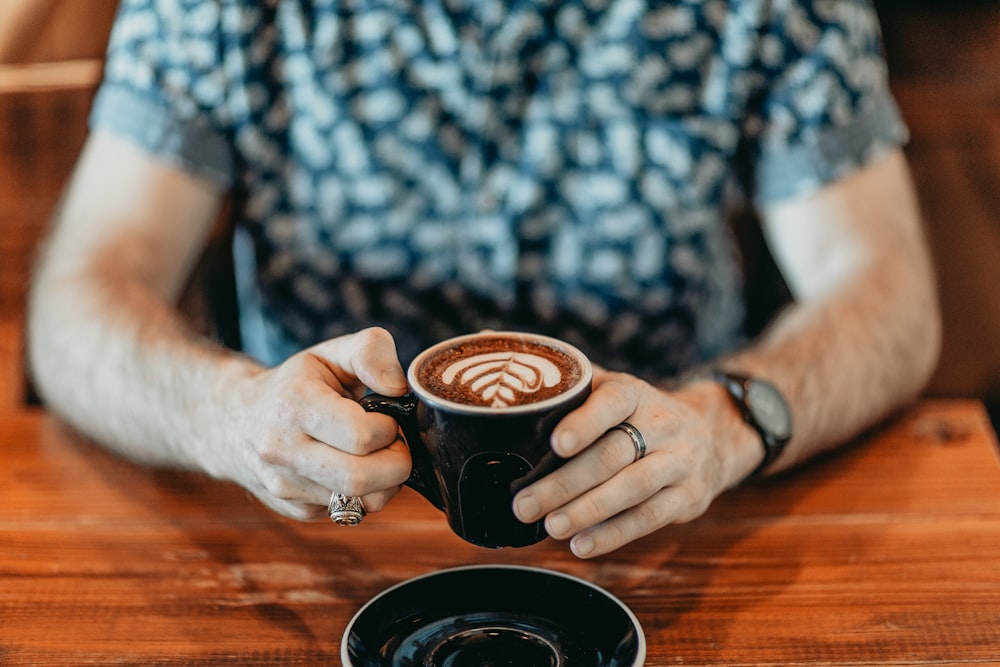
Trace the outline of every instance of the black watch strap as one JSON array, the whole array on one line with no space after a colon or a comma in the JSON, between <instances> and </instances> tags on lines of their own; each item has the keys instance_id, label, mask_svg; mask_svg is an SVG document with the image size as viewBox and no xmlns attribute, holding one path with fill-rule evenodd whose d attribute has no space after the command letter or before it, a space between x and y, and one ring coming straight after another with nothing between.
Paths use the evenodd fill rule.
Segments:
<instances>
[{"instance_id":1,"label":"black watch strap","mask_svg":"<svg viewBox=\"0 0 1000 667\"><path fill-rule=\"evenodd\" d=\"M789 440L790 433L776 433L768 428L757 418L750 400L751 383L762 383L780 402L781 406L785 411L790 425L790 416L787 416L787 406L777 389L764 380L740 374L719 370L714 370L711 377L725 388L739 410L744 421L756 431L761 439L764 451L764 458L747 478L759 477L783 451Z\"/></svg>"}]
</instances>

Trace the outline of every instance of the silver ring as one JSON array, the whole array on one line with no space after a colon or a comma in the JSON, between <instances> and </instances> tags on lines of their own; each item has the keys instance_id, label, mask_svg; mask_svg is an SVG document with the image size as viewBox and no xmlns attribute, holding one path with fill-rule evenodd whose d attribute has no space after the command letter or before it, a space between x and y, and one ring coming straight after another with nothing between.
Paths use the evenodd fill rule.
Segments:
<instances>
[{"instance_id":1,"label":"silver ring","mask_svg":"<svg viewBox=\"0 0 1000 667\"><path fill-rule=\"evenodd\" d=\"M350 526L355 526L361 523L367 513L360 497L352 496L348 496L338 492L334 492L331 496L328 507L328 513L331 520L337 525Z\"/></svg>"},{"instance_id":2,"label":"silver ring","mask_svg":"<svg viewBox=\"0 0 1000 667\"><path fill-rule=\"evenodd\" d=\"M627 422L623 422L611 428L614 430L620 430L627 434L632 441L635 451L633 463L643 458L646 454L646 443L644 438L640 431L633 425Z\"/></svg>"}]
</instances>

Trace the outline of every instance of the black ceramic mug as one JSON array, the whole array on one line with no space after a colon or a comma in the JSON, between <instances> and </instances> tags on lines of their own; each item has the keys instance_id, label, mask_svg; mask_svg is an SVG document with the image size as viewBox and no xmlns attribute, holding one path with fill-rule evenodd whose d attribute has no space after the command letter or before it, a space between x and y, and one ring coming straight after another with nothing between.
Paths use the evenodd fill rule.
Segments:
<instances>
[{"instance_id":1,"label":"black ceramic mug","mask_svg":"<svg viewBox=\"0 0 1000 667\"><path fill-rule=\"evenodd\" d=\"M389 414L397 420L410 449L414 467L407 483L445 513L453 532L470 543L486 547L527 546L547 537L542 521L524 524L513 514L512 499L519 490L562 465L564 461L551 451L550 438L553 428L566 414L580 406L591 392L593 370L588 358L575 347L556 339L528 333L487 331L445 340L420 353L408 367L408 380L412 392L400 398L369 394L361 401L366 410Z\"/></svg>"}]
</instances>

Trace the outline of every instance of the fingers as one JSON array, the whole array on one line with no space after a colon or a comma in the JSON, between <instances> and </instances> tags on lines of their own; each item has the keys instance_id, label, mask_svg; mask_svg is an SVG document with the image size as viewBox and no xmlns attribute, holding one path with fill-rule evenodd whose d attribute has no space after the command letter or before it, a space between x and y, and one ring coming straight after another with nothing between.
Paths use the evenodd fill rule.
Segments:
<instances>
[{"instance_id":1,"label":"fingers","mask_svg":"<svg viewBox=\"0 0 1000 667\"><path fill-rule=\"evenodd\" d=\"M583 406L566 416L555 428L552 435L552 447L557 454L565 458L575 455L602 437L610 428L627 420L633 415L639 405L639 388L635 381L623 375L611 373L604 373L599 376L592 393Z\"/></svg>"},{"instance_id":2,"label":"fingers","mask_svg":"<svg viewBox=\"0 0 1000 667\"><path fill-rule=\"evenodd\" d=\"M514 506L515 513L521 521L528 522L534 521L564 505L615 476L634 460L635 451L631 439L620 430L609 430L590 446L569 460L559 469L524 490L515 497Z\"/></svg>"},{"instance_id":3,"label":"fingers","mask_svg":"<svg viewBox=\"0 0 1000 667\"><path fill-rule=\"evenodd\" d=\"M324 490L337 491L346 495L363 496L402 485L410 475L411 460L408 448L400 437L387 447L363 456L351 455L318 443L303 448L296 454L296 459L289 467L320 485ZM327 492L317 500L325 503L329 496Z\"/></svg>"},{"instance_id":4,"label":"fingers","mask_svg":"<svg viewBox=\"0 0 1000 667\"><path fill-rule=\"evenodd\" d=\"M295 518L310 518L318 507L325 507L333 491L366 498L373 512L378 510L410 475L409 451L399 438L398 425L389 415L366 412L357 401L369 388L388 395L401 395L408 388L390 335L384 329L372 328L321 343L285 361L278 367L257 378L255 400L251 401L246 439L252 444L245 457L244 485L276 511Z\"/></svg>"},{"instance_id":5,"label":"fingers","mask_svg":"<svg viewBox=\"0 0 1000 667\"><path fill-rule=\"evenodd\" d=\"M409 450L400 438L390 446L365 456L353 456L318 442L304 443L299 447L274 454L263 468L256 485L251 489L266 505L286 516L305 521L322 515L334 491L353 496L360 496L369 512L379 512L409 476L410 468Z\"/></svg>"},{"instance_id":6,"label":"fingers","mask_svg":"<svg viewBox=\"0 0 1000 667\"><path fill-rule=\"evenodd\" d=\"M354 390L354 398L361 398L364 386L376 392L392 396L402 395L407 389L406 377L399 362L393 338L385 329L374 327L323 342L309 348L308 352L325 362L343 386Z\"/></svg>"},{"instance_id":7,"label":"fingers","mask_svg":"<svg viewBox=\"0 0 1000 667\"><path fill-rule=\"evenodd\" d=\"M669 524L692 520L704 512L714 496L708 477L693 473L699 468L691 451L682 447L662 449L635 462L631 440L618 430L613 430L558 470L524 491L529 503L556 508L546 512L540 509L532 519L544 516L546 531L554 539L570 539L570 548L577 557L588 558L607 553ZM515 500L515 511L522 520L529 520L520 515L525 500L519 495Z\"/></svg>"},{"instance_id":8,"label":"fingers","mask_svg":"<svg viewBox=\"0 0 1000 667\"><path fill-rule=\"evenodd\" d=\"M351 454L364 455L383 447L395 437L397 430L396 422L389 416L376 413L368 413L356 402L368 388L376 392L393 396L402 395L407 389L406 378L398 361L394 341L386 329L370 328L365 330L321 343L308 350L309 354L323 363L332 376L318 375L306 375L304 394L308 401L299 415L299 424L306 433L314 438ZM329 391L330 383L347 394Z\"/></svg>"},{"instance_id":9,"label":"fingers","mask_svg":"<svg viewBox=\"0 0 1000 667\"><path fill-rule=\"evenodd\" d=\"M375 391L397 395L405 392L406 385L391 336L382 329L369 329L358 333L327 341L291 358L262 376L257 408L252 420L260 422L262 428L252 437L263 442L262 447L295 446L300 433L351 454L363 455L380 449L396 439L397 423L389 416L365 411L357 402L370 385Z\"/></svg>"},{"instance_id":10,"label":"fingers","mask_svg":"<svg viewBox=\"0 0 1000 667\"><path fill-rule=\"evenodd\" d=\"M583 406L566 416L553 430L552 447L559 454L570 459L560 468L523 490L514 499L514 513L524 522L544 519L547 532L555 539L569 539L572 552L583 559L607 553L669 524L688 521L703 513L722 486L718 445L699 408L701 399L693 392L665 392L631 376L603 371L596 373L594 390ZM636 448L629 435L613 427L627 421L640 430L647 445L646 457L636 461Z\"/></svg>"},{"instance_id":11,"label":"fingers","mask_svg":"<svg viewBox=\"0 0 1000 667\"><path fill-rule=\"evenodd\" d=\"M572 538L570 544L572 550L578 557L591 557L607 553L669 524L691 520L704 512L711 497L703 488L686 477L686 467L679 465L672 465L661 455L654 459L649 457L626 465L607 482L593 487L547 516L545 522L547 532L555 539Z\"/></svg>"},{"instance_id":12,"label":"fingers","mask_svg":"<svg viewBox=\"0 0 1000 667\"><path fill-rule=\"evenodd\" d=\"M643 502L627 509L612 517L574 535L569 544L574 554L581 558L592 558L609 552L672 523L683 523L694 519L704 513L708 506L710 497L703 493L693 491L691 487L680 485L672 485L658 491Z\"/></svg>"},{"instance_id":13,"label":"fingers","mask_svg":"<svg viewBox=\"0 0 1000 667\"><path fill-rule=\"evenodd\" d=\"M321 490L310 495L293 488L291 493L286 493L284 478L264 481L275 486L276 495L283 495L301 500L323 501L322 495L329 496L329 491L338 491L350 496L360 496L379 490L399 486L410 476L410 453L402 439L396 438L390 445L364 456L357 456L315 441L301 443L296 447L278 448L267 453L265 461L271 469L290 472L295 476L315 482Z\"/></svg>"},{"instance_id":14,"label":"fingers","mask_svg":"<svg viewBox=\"0 0 1000 667\"><path fill-rule=\"evenodd\" d=\"M296 420L298 426L305 434L318 441L350 454L361 456L381 449L396 438L398 431L397 422L388 415L366 411L356 400L339 395L324 387L308 391L309 401L297 415Z\"/></svg>"},{"instance_id":15,"label":"fingers","mask_svg":"<svg viewBox=\"0 0 1000 667\"><path fill-rule=\"evenodd\" d=\"M635 449L628 435L613 427L631 418L637 409L640 393L648 385L622 374L599 372L595 376L595 388L582 407L565 416L554 429L552 437L552 448L560 456L569 460L563 467L522 491L514 500L514 511L521 521L533 521L555 510L586 491L608 480L635 459Z\"/></svg>"},{"instance_id":16,"label":"fingers","mask_svg":"<svg viewBox=\"0 0 1000 667\"><path fill-rule=\"evenodd\" d=\"M594 487L552 513L546 519L546 527L552 537L565 539L589 527L594 526L646 501L666 486L677 480L662 470L656 461L644 459L623 469L604 484Z\"/></svg>"}]
</instances>

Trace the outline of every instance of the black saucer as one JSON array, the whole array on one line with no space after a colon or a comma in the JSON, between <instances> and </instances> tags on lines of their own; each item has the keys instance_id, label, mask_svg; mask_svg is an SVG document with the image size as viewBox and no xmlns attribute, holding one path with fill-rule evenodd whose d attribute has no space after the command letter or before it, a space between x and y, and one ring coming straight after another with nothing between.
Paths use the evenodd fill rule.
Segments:
<instances>
[{"instance_id":1,"label":"black saucer","mask_svg":"<svg viewBox=\"0 0 1000 667\"><path fill-rule=\"evenodd\" d=\"M421 576L396 585L377 595L356 613L348 625L341 644L341 657L345 667L639 667L645 660L645 638L636 616L619 600L601 588L576 577L544 569L502 565L457 567Z\"/></svg>"}]
</instances>

